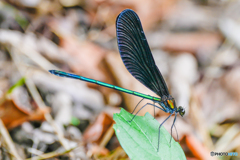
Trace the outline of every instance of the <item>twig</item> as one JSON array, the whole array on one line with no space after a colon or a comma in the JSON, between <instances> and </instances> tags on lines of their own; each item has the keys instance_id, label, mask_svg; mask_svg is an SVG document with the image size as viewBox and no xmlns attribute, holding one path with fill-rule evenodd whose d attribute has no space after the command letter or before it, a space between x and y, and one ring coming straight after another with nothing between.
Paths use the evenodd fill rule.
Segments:
<instances>
[{"instance_id":1,"label":"twig","mask_svg":"<svg viewBox=\"0 0 240 160\"><path fill-rule=\"evenodd\" d=\"M235 140L234 139L237 135L238 134L239 134L240 129L238 125L239 124L235 124L233 125L227 129L223 136L216 142L215 147L216 147L215 150L218 151L226 151L226 149L229 145L231 141Z\"/></svg>"},{"instance_id":2,"label":"twig","mask_svg":"<svg viewBox=\"0 0 240 160\"><path fill-rule=\"evenodd\" d=\"M60 153L54 151L54 152L47 153L39 156L36 156L25 160L42 160L51 158L63 155L70 152L76 148L72 148L70 149Z\"/></svg>"},{"instance_id":3,"label":"twig","mask_svg":"<svg viewBox=\"0 0 240 160\"><path fill-rule=\"evenodd\" d=\"M22 160L22 159L19 155L11 138L4 124L0 118L0 130L1 134L3 137L6 143L10 150L10 153L18 160Z\"/></svg>"},{"instance_id":4,"label":"twig","mask_svg":"<svg viewBox=\"0 0 240 160\"><path fill-rule=\"evenodd\" d=\"M99 146L101 147L105 147L113 135L114 133L113 125L115 124L112 124L107 131L101 141Z\"/></svg>"}]
</instances>

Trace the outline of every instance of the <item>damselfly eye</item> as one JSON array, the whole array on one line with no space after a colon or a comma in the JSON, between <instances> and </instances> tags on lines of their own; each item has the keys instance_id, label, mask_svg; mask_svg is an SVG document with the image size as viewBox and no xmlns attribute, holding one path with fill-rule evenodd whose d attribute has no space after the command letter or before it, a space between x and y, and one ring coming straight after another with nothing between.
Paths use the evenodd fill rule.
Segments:
<instances>
[{"instance_id":1,"label":"damselfly eye","mask_svg":"<svg viewBox=\"0 0 240 160\"><path fill-rule=\"evenodd\" d=\"M178 111L179 109L179 114L183 117L185 113L185 109L183 107L179 106Z\"/></svg>"}]
</instances>

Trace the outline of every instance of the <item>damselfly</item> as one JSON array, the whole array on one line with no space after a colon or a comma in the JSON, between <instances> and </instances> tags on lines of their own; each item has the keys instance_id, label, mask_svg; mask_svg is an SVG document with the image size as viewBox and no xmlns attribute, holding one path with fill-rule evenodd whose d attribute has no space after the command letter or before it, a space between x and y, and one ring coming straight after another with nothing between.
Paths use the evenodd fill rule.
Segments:
<instances>
[{"instance_id":1,"label":"damselfly","mask_svg":"<svg viewBox=\"0 0 240 160\"><path fill-rule=\"evenodd\" d=\"M123 62L129 72L138 80L148 88L157 94L160 97L155 97L134 91L126 89L99 81L81 76L73 74L55 70L48 71L53 74L58 76L71 78L97 84L106 87L137 96L147 99L151 100L159 105L149 103L145 104L134 116L131 121L132 121L139 111L147 105L151 105L162 110L163 111L171 114L159 125L158 140L158 147L157 151L159 151L160 135L160 129L164 122L168 119L174 114L175 114L174 120L171 129L172 134L172 129L176 120L177 112L182 116L186 113L182 106L177 107L174 98L170 95L166 84L158 68L155 63L150 49L144 33L142 27L140 20L137 14L133 10L127 9L119 14L116 21L116 26L117 40L120 54Z\"/></svg>"}]
</instances>

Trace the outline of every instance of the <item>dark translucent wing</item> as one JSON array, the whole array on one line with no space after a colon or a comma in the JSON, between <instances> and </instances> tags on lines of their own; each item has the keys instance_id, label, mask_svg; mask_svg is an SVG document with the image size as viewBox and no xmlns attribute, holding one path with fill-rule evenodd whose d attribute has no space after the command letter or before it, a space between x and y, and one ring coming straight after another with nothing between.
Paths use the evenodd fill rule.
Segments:
<instances>
[{"instance_id":1,"label":"dark translucent wing","mask_svg":"<svg viewBox=\"0 0 240 160\"><path fill-rule=\"evenodd\" d=\"M169 95L169 92L165 82L157 66L156 65L149 47L144 33L142 27L140 20L137 14L133 10L127 9L120 13L116 21L116 25L118 45L122 60L128 70L134 77L151 90L161 97L164 95Z\"/></svg>"}]
</instances>

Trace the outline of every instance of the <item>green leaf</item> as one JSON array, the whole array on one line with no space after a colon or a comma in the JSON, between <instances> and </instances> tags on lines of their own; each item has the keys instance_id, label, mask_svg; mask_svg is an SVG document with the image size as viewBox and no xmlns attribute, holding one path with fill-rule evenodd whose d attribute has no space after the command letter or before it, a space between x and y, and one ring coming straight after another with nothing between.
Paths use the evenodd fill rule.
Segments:
<instances>
[{"instance_id":1,"label":"green leaf","mask_svg":"<svg viewBox=\"0 0 240 160\"><path fill-rule=\"evenodd\" d=\"M17 22L22 28L22 29L26 29L29 24L28 20L22 15L19 13L17 15L16 13L15 19Z\"/></svg>"},{"instance_id":2,"label":"green leaf","mask_svg":"<svg viewBox=\"0 0 240 160\"><path fill-rule=\"evenodd\" d=\"M170 147L170 140L171 136L162 125L160 132L160 139L159 152L157 152L158 142L158 129L160 124L148 113L145 114L145 116L136 116L132 122L127 122L132 119L133 115L129 113L123 109L121 109L121 112L114 114L114 120L116 123L114 126L115 132L122 147L127 153L131 160L186 160L185 155L179 143L172 139Z\"/></svg>"},{"instance_id":3,"label":"green leaf","mask_svg":"<svg viewBox=\"0 0 240 160\"><path fill-rule=\"evenodd\" d=\"M23 77L15 83L7 92L7 94L13 93L11 92L16 88L21 86L24 85L26 80L25 77Z\"/></svg>"},{"instance_id":4,"label":"green leaf","mask_svg":"<svg viewBox=\"0 0 240 160\"><path fill-rule=\"evenodd\" d=\"M80 124L80 120L76 117L71 117L71 122L70 123L74 126L78 126Z\"/></svg>"}]
</instances>

